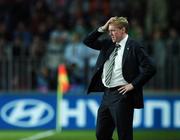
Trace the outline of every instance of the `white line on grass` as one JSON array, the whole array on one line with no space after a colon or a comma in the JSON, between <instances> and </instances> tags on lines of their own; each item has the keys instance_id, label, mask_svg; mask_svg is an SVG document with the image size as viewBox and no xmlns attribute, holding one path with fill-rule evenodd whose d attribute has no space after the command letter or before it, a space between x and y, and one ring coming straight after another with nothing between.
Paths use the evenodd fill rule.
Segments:
<instances>
[{"instance_id":1,"label":"white line on grass","mask_svg":"<svg viewBox=\"0 0 180 140\"><path fill-rule=\"evenodd\" d=\"M47 137L51 136L55 134L55 131L54 130L50 130L48 131L47 131L40 133L34 135L29 137L20 139L21 140L37 140Z\"/></svg>"}]
</instances>

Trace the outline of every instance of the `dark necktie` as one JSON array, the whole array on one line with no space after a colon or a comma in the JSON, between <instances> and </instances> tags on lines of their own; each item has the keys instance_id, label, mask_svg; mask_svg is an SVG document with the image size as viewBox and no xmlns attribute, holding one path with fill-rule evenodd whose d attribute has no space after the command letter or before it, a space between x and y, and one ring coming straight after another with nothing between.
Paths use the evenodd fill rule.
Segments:
<instances>
[{"instance_id":1,"label":"dark necktie","mask_svg":"<svg viewBox=\"0 0 180 140\"><path fill-rule=\"evenodd\" d=\"M105 81L106 85L109 85L111 80L113 68L114 68L115 61L115 57L116 59L118 49L121 47L119 44L116 44L116 46L113 51L111 57L109 61L110 61L108 67L107 66L107 71L105 77Z\"/></svg>"}]
</instances>

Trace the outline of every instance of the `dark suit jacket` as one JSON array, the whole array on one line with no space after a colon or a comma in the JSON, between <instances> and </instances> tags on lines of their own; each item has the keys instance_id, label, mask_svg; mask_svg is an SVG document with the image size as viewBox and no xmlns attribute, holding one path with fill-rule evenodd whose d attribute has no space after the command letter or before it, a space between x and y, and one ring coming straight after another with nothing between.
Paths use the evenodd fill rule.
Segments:
<instances>
[{"instance_id":1,"label":"dark suit jacket","mask_svg":"<svg viewBox=\"0 0 180 140\"><path fill-rule=\"evenodd\" d=\"M124 79L129 83L130 83L134 86L133 95L132 93L133 100L133 104L134 108L142 108L144 104L143 103L143 92L142 88L145 83L155 74L156 70L154 65L152 61L141 45L130 37L128 37L125 48L123 56L122 65L122 71ZM92 77L90 84L88 88L88 93L93 92L103 92L105 88L102 82L101 76L102 74L104 64L109 57L115 46L115 45L110 39L106 39L100 40L99 37L103 34L95 30L86 37L85 37L84 41L83 41L85 45L89 46L89 47L100 51L99 57L98 57L93 76Z\"/></svg>"}]
</instances>

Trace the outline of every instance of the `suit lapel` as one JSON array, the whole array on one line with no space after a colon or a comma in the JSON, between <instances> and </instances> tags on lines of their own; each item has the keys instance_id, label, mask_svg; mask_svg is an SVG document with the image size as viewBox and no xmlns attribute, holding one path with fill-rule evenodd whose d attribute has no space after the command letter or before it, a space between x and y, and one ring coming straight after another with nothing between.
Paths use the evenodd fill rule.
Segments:
<instances>
[{"instance_id":1,"label":"suit lapel","mask_svg":"<svg viewBox=\"0 0 180 140\"><path fill-rule=\"evenodd\" d=\"M123 66L126 58L129 52L130 47L129 49L130 46L129 43L130 45L130 41L129 36L125 46L122 60L122 66Z\"/></svg>"},{"instance_id":2,"label":"suit lapel","mask_svg":"<svg viewBox=\"0 0 180 140\"><path fill-rule=\"evenodd\" d=\"M115 47L115 46L114 42L109 49L108 48L106 55L104 63L107 59L109 59L109 57L113 51Z\"/></svg>"},{"instance_id":3,"label":"suit lapel","mask_svg":"<svg viewBox=\"0 0 180 140\"><path fill-rule=\"evenodd\" d=\"M130 47L129 49L130 46L129 43L130 45L130 39L129 36L125 46L123 56L122 62L122 66L123 66L126 58L129 52ZM108 48L106 54L103 64L105 63L108 58L109 60L109 57L113 51L115 47L115 45L113 42L110 47L109 46L109 50Z\"/></svg>"}]
</instances>

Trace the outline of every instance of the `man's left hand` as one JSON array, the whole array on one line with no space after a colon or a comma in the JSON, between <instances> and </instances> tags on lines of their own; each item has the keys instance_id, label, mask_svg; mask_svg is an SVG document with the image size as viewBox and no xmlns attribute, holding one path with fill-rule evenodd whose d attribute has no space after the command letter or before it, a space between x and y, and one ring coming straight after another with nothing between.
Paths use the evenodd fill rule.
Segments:
<instances>
[{"instance_id":1,"label":"man's left hand","mask_svg":"<svg viewBox=\"0 0 180 140\"><path fill-rule=\"evenodd\" d=\"M122 96L123 95L129 91L133 90L134 88L132 84L130 84L132 83L125 85L119 88L118 90L121 94L122 92Z\"/></svg>"}]
</instances>

